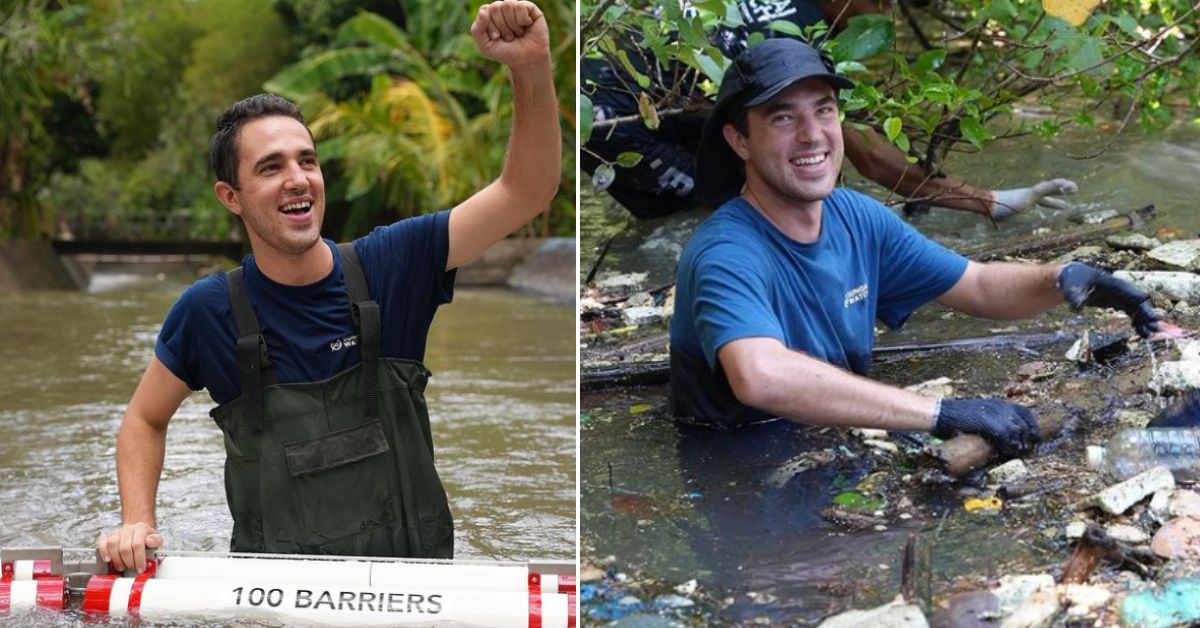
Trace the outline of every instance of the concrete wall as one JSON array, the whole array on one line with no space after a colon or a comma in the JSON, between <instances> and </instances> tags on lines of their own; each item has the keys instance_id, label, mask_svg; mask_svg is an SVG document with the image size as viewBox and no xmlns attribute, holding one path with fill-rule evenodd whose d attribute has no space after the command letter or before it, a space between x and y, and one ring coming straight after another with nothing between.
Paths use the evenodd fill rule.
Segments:
<instances>
[{"instance_id":1,"label":"concrete wall","mask_svg":"<svg viewBox=\"0 0 1200 628\"><path fill-rule=\"evenodd\" d=\"M60 289L70 290L81 289L83 274L60 259L48 241L6 240L0 242L0 291Z\"/></svg>"}]
</instances>

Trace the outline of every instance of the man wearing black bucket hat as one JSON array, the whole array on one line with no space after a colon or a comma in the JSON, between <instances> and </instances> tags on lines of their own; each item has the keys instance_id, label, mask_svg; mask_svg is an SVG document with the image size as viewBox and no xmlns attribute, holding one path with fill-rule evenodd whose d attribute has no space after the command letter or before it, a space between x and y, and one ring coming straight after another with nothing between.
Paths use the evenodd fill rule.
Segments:
<instances>
[{"instance_id":1,"label":"man wearing black bucket hat","mask_svg":"<svg viewBox=\"0 0 1200 628\"><path fill-rule=\"evenodd\" d=\"M692 422L727 427L778 417L814 424L931 431L941 438L960 432L981 434L1008 456L1027 449L1038 437L1036 419L1028 408L997 399L932 399L866 379L876 317L892 328L900 327L916 308L932 300L977 317L1012 319L1042 313L1065 300L1077 309L1087 305L1119 309L1128 314L1142 337L1156 331L1161 317L1151 309L1148 294L1104 272L1076 262L1063 266L971 262L922 236L877 201L836 186L844 152L836 90L852 87L815 49L794 39L769 39L738 56L725 73L715 109L703 128L697 160L697 194L719 208L697 231L681 255L671 333L671 397L675 414Z\"/></svg>"}]
</instances>

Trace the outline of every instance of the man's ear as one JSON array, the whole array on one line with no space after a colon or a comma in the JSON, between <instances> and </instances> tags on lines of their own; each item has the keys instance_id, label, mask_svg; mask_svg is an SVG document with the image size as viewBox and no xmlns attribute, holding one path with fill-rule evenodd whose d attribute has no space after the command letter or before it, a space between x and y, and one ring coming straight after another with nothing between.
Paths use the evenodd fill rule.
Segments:
<instances>
[{"instance_id":1,"label":"man's ear","mask_svg":"<svg viewBox=\"0 0 1200 628\"><path fill-rule=\"evenodd\" d=\"M746 137L739 132L733 124L728 123L722 126L723 135L727 143L731 148L741 159L746 160L749 158L749 154L746 142Z\"/></svg>"},{"instance_id":2,"label":"man's ear","mask_svg":"<svg viewBox=\"0 0 1200 628\"><path fill-rule=\"evenodd\" d=\"M217 181L214 186L214 192L219 201L232 213L239 216L241 215L242 209L236 195L236 191L229 183L222 181Z\"/></svg>"}]
</instances>

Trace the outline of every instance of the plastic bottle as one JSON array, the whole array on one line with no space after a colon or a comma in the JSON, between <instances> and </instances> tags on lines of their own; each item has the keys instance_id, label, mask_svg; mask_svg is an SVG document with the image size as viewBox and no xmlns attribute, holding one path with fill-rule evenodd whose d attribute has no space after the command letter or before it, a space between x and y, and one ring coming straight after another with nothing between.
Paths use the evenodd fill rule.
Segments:
<instances>
[{"instance_id":1,"label":"plastic bottle","mask_svg":"<svg viewBox=\"0 0 1200 628\"><path fill-rule=\"evenodd\" d=\"M1087 447L1087 460L1090 467L1097 469L1104 469L1117 478L1123 480L1154 467L1164 465L1169 467L1177 481L1200 480L1200 428L1154 428L1150 429L1128 429L1120 431L1111 438L1107 447L1091 446Z\"/></svg>"}]
</instances>

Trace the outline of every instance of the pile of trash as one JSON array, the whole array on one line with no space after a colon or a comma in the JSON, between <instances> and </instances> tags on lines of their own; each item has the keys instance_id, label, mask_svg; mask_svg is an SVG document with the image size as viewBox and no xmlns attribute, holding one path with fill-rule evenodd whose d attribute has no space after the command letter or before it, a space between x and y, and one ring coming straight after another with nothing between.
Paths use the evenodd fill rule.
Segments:
<instances>
[{"instance_id":1,"label":"pile of trash","mask_svg":"<svg viewBox=\"0 0 1200 628\"><path fill-rule=\"evenodd\" d=\"M1043 427L1043 444L1026 458L1000 462L976 443L923 442L873 430L851 430L845 447L879 460L877 471L835 497L821 515L844 534L881 534L916 519L937 526L924 511L923 494L931 485L951 490L960 503L955 518L993 518L997 528L1041 537L1057 558L1032 572L976 574L940 584L936 593L910 585L921 579L920 568L899 557L906 580L891 603L830 614L820 626L1174 626L1200 622L1200 498L1192 471L1146 462L1138 473L1119 478L1097 450L1125 431L1144 432L1163 408L1200 388L1200 340L1182 337L1148 342L1136 337L1123 314L1090 313L1070 350L1040 353L1009 373L1007 381L992 382L989 392L1035 408ZM738 623L769 624L795 620L770 613L774 601L768 592L707 590L703 578L672 582L621 568L622 558L595 554L585 532L581 578L582 615L592 621L634 625L697 625L725 621L732 606L761 605L760 617L739 615ZM667 357L665 332L673 307L673 285L646 286L644 274L602 274L582 295L581 350L584 371L620 364L662 362ZM1170 320L1186 329L1200 329L1200 241L1163 228L1152 237L1136 233L1107 234L1100 245L1078 246L1053 261L1081 261L1110 269L1151 293L1154 304ZM776 470L769 481L788 482L795 472L839 451L808 452ZM913 389L934 396L954 394L962 375L918 383Z\"/></svg>"}]
</instances>

